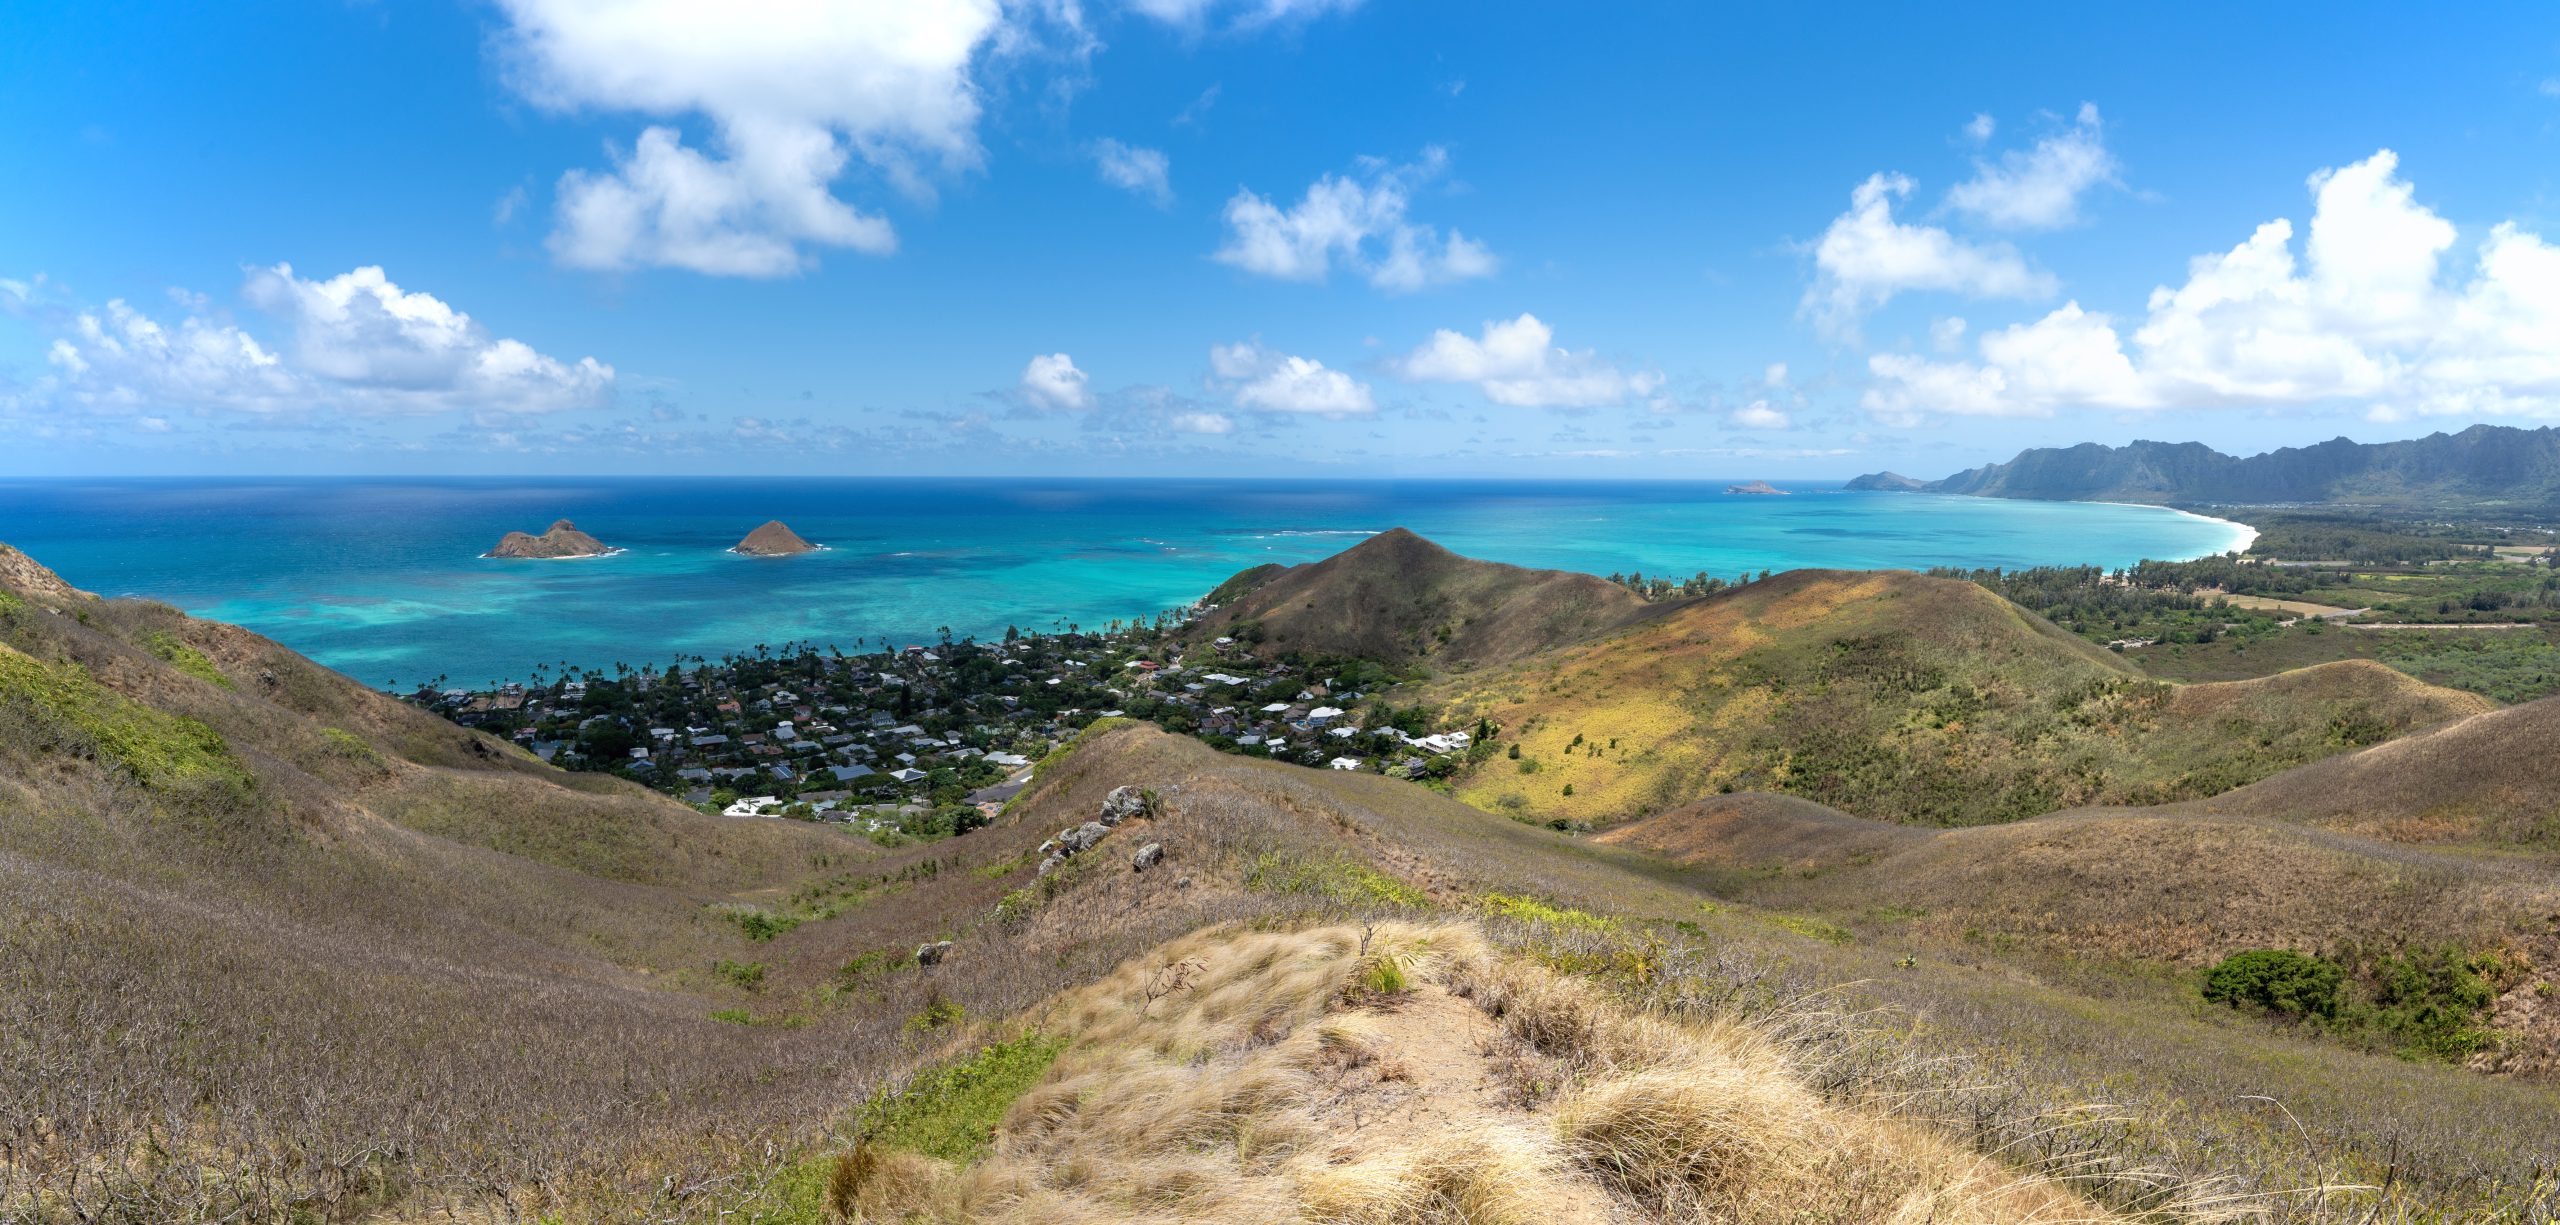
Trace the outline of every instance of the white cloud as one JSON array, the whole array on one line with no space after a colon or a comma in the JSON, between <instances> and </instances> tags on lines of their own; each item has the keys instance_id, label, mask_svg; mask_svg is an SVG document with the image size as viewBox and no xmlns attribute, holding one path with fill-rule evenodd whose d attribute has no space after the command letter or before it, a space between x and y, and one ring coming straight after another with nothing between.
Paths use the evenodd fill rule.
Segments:
<instances>
[{"instance_id":1,"label":"white cloud","mask_svg":"<svg viewBox=\"0 0 2560 1225\"><path fill-rule=\"evenodd\" d=\"M1269 412L1320 414L1335 416L1371 413L1376 407L1369 387L1344 372L1329 369L1314 359L1277 353L1255 341L1213 347L1209 356L1214 379L1230 386L1237 406Z\"/></svg>"},{"instance_id":2,"label":"white cloud","mask_svg":"<svg viewBox=\"0 0 2560 1225\"><path fill-rule=\"evenodd\" d=\"M118 299L101 309L69 312L47 353L54 373L40 391L65 404L101 411L148 408L274 413L325 408L362 413L538 413L596 407L606 402L615 376L612 368L590 358L564 363L514 339L492 337L477 321L427 293L403 291L377 267L364 267L324 281L303 280L281 264L251 270L243 296L289 326L285 345L271 347L237 325L191 312L173 324L162 324Z\"/></svg>"},{"instance_id":3,"label":"white cloud","mask_svg":"<svg viewBox=\"0 0 2560 1225\"><path fill-rule=\"evenodd\" d=\"M2468 281L2445 285L2439 265L2458 237L2452 225L2415 200L2411 185L2397 177L2397 157L2386 149L2363 161L2311 176L2314 212L2297 261L2290 220L2271 220L2229 251L2193 259L2185 283L2152 291L2143 320L2126 335L2109 316L2069 303L2041 319L1987 333L1978 341L1978 362L1935 362L1889 353L1869 359L1876 381L1864 399L1871 411L1900 420L1921 412L2040 416L2067 406L2120 410L2359 403L2388 419L2419 415L2560 415L2560 249L2508 222L2485 237Z\"/></svg>"},{"instance_id":4,"label":"white cloud","mask_svg":"<svg viewBox=\"0 0 2560 1225\"><path fill-rule=\"evenodd\" d=\"M1554 347L1552 328L1526 312L1512 321L1487 321L1475 339L1445 328L1396 364L1397 373L1410 380L1474 384L1491 402L1518 407L1595 407L1620 404L1650 396L1662 387L1662 376L1653 372L1626 373L1589 350L1577 352Z\"/></svg>"},{"instance_id":5,"label":"white cloud","mask_svg":"<svg viewBox=\"0 0 2560 1225\"><path fill-rule=\"evenodd\" d=\"M1207 24L1213 13L1228 12L1233 27L1248 29L1358 9L1362 0L1128 0L1129 8L1167 24L1195 30Z\"/></svg>"},{"instance_id":6,"label":"white cloud","mask_svg":"<svg viewBox=\"0 0 2560 1225\"><path fill-rule=\"evenodd\" d=\"M1789 366L1782 361L1768 364L1764 371L1763 381L1766 386L1776 388L1785 386L1789 377Z\"/></svg>"},{"instance_id":7,"label":"white cloud","mask_svg":"<svg viewBox=\"0 0 2560 1225\"><path fill-rule=\"evenodd\" d=\"M1091 408L1095 401L1089 388L1087 374L1076 367L1067 353L1055 353L1031 357L1020 376L1019 387L1023 396L1036 406L1064 410L1082 410Z\"/></svg>"},{"instance_id":8,"label":"white cloud","mask_svg":"<svg viewBox=\"0 0 2560 1225\"><path fill-rule=\"evenodd\" d=\"M1131 146L1113 139L1102 139L1093 146L1093 153L1100 173L1105 182L1146 198L1163 208L1172 202L1168 156L1160 150Z\"/></svg>"},{"instance_id":9,"label":"white cloud","mask_svg":"<svg viewBox=\"0 0 2560 1225\"><path fill-rule=\"evenodd\" d=\"M1790 427L1791 421L1787 413L1771 406L1766 400L1758 400L1730 414L1730 422L1740 427L1756 429L1783 430Z\"/></svg>"},{"instance_id":10,"label":"white cloud","mask_svg":"<svg viewBox=\"0 0 2560 1225\"><path fill-rule=\"evenodd\" d=\"M1837 336L1853 336L1863 315L1905 291L1937 291L1996 298L2033 298L2051 294L2058 287L2050 276L2032 268L2006 243L1975 244L1960 239L1941 228L1903 223L1892 216L1893 201L1912 192L1913 182L1902 175L1876 174L1853 191L1851 208L1832 221L1814 247L1816 276L1801 306L1823 329Z\"/></svg>"},{"instance_id":11,"label":"white cloud","mask_svg":"<svg viewBox=\"0 0 2560 1225\"><path fill-rule=\"evenodd\" d=\"M1974 177L1949 191L1947 204L1997 228L2035 230L2061 228L2077 222L2080 198L2095 186L2118 182L2119 164L2103 142L2103 125L2095 105L2084 103L2072 125L2035 143L2030 149L2008 151L1996 163L1977 160Z\"/></svg>"},{"instance_id":12,"label":"white cloud","mask_svg":"<svg viewBox=\"0 0 2560 1225\"><path fill-rule=\"evenodd\" d=\"M1967 321L1960 317L1948 316L1934 320L1930 326L1931 346L1941 352L1953 352L1960 348L1968 327Z\"/></svg>"},{"instance_id":13,"label":"white cloud","mask_svg":"<svg viewBox=\"0 0 2560 1225\"><path fill-rule=\"evenodd\" d=\"M1976 145L1987 143L1996 132L1997 124L1995 118L1987 113L1976 113L1964 128L1967 138Z\"/></svg>"},{"instance_id":14,"label":"white cloud","mask_svg":"<svg viewBox=\"0 0 2560 1225\"><path fill-rule=\"evenodd\" d=\"M716 155L688 148L676 127L651 125L607 171L571 171L561 179L552 251L565 264L590 268L678 267L715 275L771 277L794 273L809 264L806 247L842 247L880 255L895 248L887 219L857 210L832 193L852 158L910 192L924 194L931 175L977 165L980 94L970 68L982 51L1015 36L997 0L919 4L896 0L772 0L748 16L686 0L502 0L510 25L500 44L512 85L535 103L559 111L625 112L665 119L706 118Z\"/></svg>"},{"instance_id":15,"label":"white cloud","mask_svg":"<svg viewBox=\"0 0 2560 1225\"><path fill-rule=\"evenodd\" d=\"M1486 247L1452 229L1444 238L1436 227L1408 220L1411 191L1446 171L1446 152L1433 146L1414 164L1396 165L1372 158L1361 159L1358 177L1326 175L1311 185L1297 204L1285 209L1249 190L1240 190L1224 208L1230 239L1213 257L1247 272L1276 279L1315 282L1326 279L1337 260L1378 288L1396 293L1494 274L1498 262Z\"/></svg>"},{"instance_id":16,"label":"white cloud","mask_svg":"<svg viewBox=\"0 0 2560 1225\"><path fill-rule=\"evenodd\" d=\"M1169 422L1174 431L1207 435L1224 435L1232 432L1235 427L1234 421L1224 414L1205 412L1193 412L1174 415Z\"/></svg>"},{"instance_id":17,"label":"white cloud","mask_svg":"<svg viewBox=\"0 0 2560 1225\"><path fill-rule=\"evenodd\" d=\"M2538 87L2539 92L2548 97L2560 98L2560 76L2543 80Z\"/></svg>"}]
</instances>

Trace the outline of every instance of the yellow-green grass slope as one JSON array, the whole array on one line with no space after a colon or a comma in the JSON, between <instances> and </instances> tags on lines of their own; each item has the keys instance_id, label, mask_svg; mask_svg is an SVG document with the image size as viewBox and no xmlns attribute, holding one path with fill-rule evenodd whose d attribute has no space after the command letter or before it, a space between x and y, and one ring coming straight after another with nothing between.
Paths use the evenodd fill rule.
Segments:
<instances>
[{"instance_id":1,"label":"yellow-green grass slope","mask_svg":"<svg viewBox=\"0 0 2560 1225\"><path fill-rule=\"evenodd\" d=\"M1985 825L2091 803L2150 804L2217 794L2292 767L2490 708L2486 699L2426 685L2375 664L2348 661L2246 682L2182 686L2146 679L2118 659L1973 584L1896 572L1795 571L1684 606L1629 629L1423 688L1453 726L1490 719L1521 754L1487 759L1456 779L1457 794L1479 807L1540 819L1565 818L1598 824L1656 814L1719 792L1759 790L1795 795L1866 817L1920 825Z\"/></svg>"}]
</instances>

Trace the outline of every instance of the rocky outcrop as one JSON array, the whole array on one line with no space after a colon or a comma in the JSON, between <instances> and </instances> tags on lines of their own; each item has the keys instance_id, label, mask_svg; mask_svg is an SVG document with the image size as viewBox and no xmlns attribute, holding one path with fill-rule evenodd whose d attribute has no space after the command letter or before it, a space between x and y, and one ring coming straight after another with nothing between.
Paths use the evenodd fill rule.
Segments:
<instances>
[{"instance_id":1,"label":"rocky outcrop","mask_svg":"<svg viewBox=\"0 0 2560 1225\"><path fill-rule=\"evenodd\" d=\"M507 533L495 547L483 556L494 558L523 559L558 559L602 556L618 551L579 529L567 518L556 521L539 536L519 531Z\"/></svg>"},{"instance_id":2,"label":"rocky outcrop","mask_svg":"<svg viewBox=\"0 0 2560 1225\"><path fill-rule=\"evenodd\" d=\"M953 947L953 942L948 940L930 942L919 946L915 955L917 963L921 966L936 966L946 959Z\"/></svg>"},{"instance_id":3,"label":"rocky outcrop","mask_svg":"<svg viewBox=\"0 0 2560 1225\"><path fill-rule=\"evenodd\" d=\"M54 572L27 555L5 544L0 544L0 588L8 588L48 603L65 605L98 599L94 594L74 587Z\"/></svg>"},{"instance_id":4,"label":"rocky outcrop","mask_svg":"<svg viewBox=\"0 0 2560 1225\"><path fill-rule=\"evenodd\" d=\"M1160 842L1148 842L1131 856L1132 871L1141 873L1161 863L1164 857L1164 848Z\"/></svg>"},{"instance_id":5,"label":"rocky outcrop","mask_svg":"<svg viewBox=\"0 0 2560 1225\"><path fill-rule=\"evenodd\" d=\"M815 551L820 547L802 538L786 525L777 520L767 522L747 534L731 551L744 555L764 557L791 556Z\"/></svg>"},{"instance_id":6,"label":"rocky outcrop","mask_svg":"<svg viewBox=\"0 0 2560 1225\"><path fill-rule=\"evenodd\" d=\"M1908 492L1921 490L1926 486L1926 482L1889 471L1861 475L1846 482L1843 488L1850 491L1871 491Z\"/></svg>"},{"instance_id":7,"label":"rocky outcrop","mask_svg":"<svg viewBox=\"0 0 2560 1225\"><path fill-rule=\"evenodd\" d=\"M1132 786L1122 786L1113 789L1104 800L1099 819L1106 825L1114 826L1127 819L1149 814L1153 798L1143 789Z\"/></svg>"},{"instance_id":8,"label":"rocky outcrop","mask_svg":"<svg viewBox=\"0 0 2560 1225\"><path fill-rule=\"evenodd\" d=\"M1110 791L1102 803L1097 819L1063 831L1040 846L1039 853L1044 857L1038 868L1038 875L1045 875L1075 856L1089 850L1125 821L1153 815L1157 801L1153 793L1135 786L1120 786ZM1159 859L1162 849L1156 848Z\"/></svg>"}]
</instances>

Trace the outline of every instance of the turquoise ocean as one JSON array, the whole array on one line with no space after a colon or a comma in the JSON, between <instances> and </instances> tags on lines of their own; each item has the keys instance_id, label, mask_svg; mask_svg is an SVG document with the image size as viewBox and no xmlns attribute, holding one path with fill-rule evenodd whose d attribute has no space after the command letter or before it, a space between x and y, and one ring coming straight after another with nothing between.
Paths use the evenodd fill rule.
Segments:
<instances>
[{"instance_id":1,"label":"turquoise ocean","mask_svg":"<svg viewBox=\"0 0 2560 1225\"><path fill-rule=\"evenodd\" d=\"M1790 497L1724 494L1722 482L789 479L410 479L0 481L0 537L94 592L161 599L194 614L248 626L373 686L435 679L469 687L527 676L537 664L611 668L808 642L852 650L954 637L1103 624L1189 603L1248 565L1320 559L1387 527L1406 526L1464 554L1539 568L1731 578L1765 569L2100 564L2196 557L2237 547L2245 528L2157 508L1841 491L1834 483L1780 483ZM538 531L562 516L625 552L585 560L501 561L480 556L508 529ZM748 559L725 550L766 519L781 519L825 551L784 559Z\"/></svg>"}]
</instances>

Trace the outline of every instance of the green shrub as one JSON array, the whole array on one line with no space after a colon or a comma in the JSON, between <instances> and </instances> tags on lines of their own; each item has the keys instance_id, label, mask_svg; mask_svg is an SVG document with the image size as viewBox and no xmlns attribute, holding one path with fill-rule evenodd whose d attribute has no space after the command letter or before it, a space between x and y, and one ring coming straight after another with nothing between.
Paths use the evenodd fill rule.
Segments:
<instances>
[{"instance_id":1,"label":"green shrub","mask_svg":"<svg viewBox=\"0 0 2560 1225\"><path fill-rule=\"evenodd\" d=\"M1611 930L1618 926L1617 919L1551 903L1531 897L1488 892L1478 899L1479 905L1491 916L1556 927L1601 931Z\"/></svg>"},{"instance_id":2,"label":"green shrub","mask_svg":"<svg viewBox=\"0 0 2560 1225\"><path fill-rule=\"evenodd\" d=\"M367 741L347 731L333 727L325 727L320 730L323 742L328 752L335 757L371 765L378 765L381 761L380 756Z\"/></svg>"},{"instance_id":3,"label":"green shrub","mask_svg":"<svg viewBox=\"0 0 2560 1225\"><path fill-rule=\"evenodd\" d=\"M1763 921L1778 928L1836 945L1846 945L1854 942L1854 934L1840 925L1819 919L1785 914L1770 914L1759 916Z\"/></svg>"},{"instance_id":4,"label":"green shrub","mask_svg":"<svg viewBox=\"0 0 2560 1225\"><path fill-rule=\"evenodd\" d=\"M2288 1016L2328 1019L2337 1016L2346 975L2340 966L2323 958L2287 950L2259 949L2232 954L2205 972L2202 990L2204 1000L2234 1006L2250 1005Z\"/></svg>"},{"instance_id":5,"label":"green shrub","mask_svg":"<svg viewBox=\"0 0 2560 1225\"><path fill-rule=\"evenodd\" d=\"M964 1006L935 994L921 1011L909 1019L907 1024L909 1029L920 1032L927 1032L957 1025L967 1016Z\"/></svg>"},{"instance_id":6,"label":"green shrub","mask_svg":"<svg viewBox=\"0 0 2560 1225\"><path fill-rule=\"evenodd\" d=\"M226 690L236 689L234 682L224 674L205 656L174 635L164 631L155 631L146 636L144 644L153 655L188 675Z\"/></svg>"},{"instance_id":7,"label":"green shrub","mask_svg":"<svg viewBox=\"0 0 2560 1225\"><path fill-rule=\"evenodd\" d=\"M946 1161L967 1162L984 1155L1007 1108L1046 1074L1067 1042L1033 1033L995 1044L914 1077L903 1092L876 1095L861 1111L858 1127L865 1143L889 1150L909 1151Z\"/></svg>"},{"instance_id":8,"label":"green shrub","mask_svg":"<svg viewBox=\"0 0 2560 1225\"><path fill-rule=\"evenodd\" d=\"M1245 876L1247 886L1268 891L1312 894L1348 906L1393 906L1424 909L1431 900L1421 889L1351 859L1318 859L1267 853L1258 857Z\"/></svg>"},{"instance_id":9,"label":"green shrub","mask_svg":"<svg viewBox=\"0 0 2560 1225\"><path fill-rule=\"evenodd\" d=\"M721 1009L709 1014L712 1020L744 1026L751 1026L756 1023L750 1012L744 1009Z\"/></svg>"},{"instance_id":10,"label":"green shrub","mask_svg":"<svg viewBox=\"0 0 2560 1225\"><path fill-rule=\"evenodd\" d=\"M769 968L763 962L745 962L723 959L716 963L715 970L720 976L735 985L747 990L754 990L760 987Z\"/></svg>"},{"instance_id":11,"label":"green shrub","mask_svg":"<svg viewBox=\"0 0 2560 1225\"><path fill-rule=\"evenodd\" d=\"M750 941L767 942L795 928L802 920L797 917L779 914L757 907L742 904L730 903L714 907L715 914L737 925Z\"/></svg>"},{"instance_id":12,"label":"green shrub","mask_svg":"<svg viewBox=\"0 0 2560 1225\"><path fill-rule=\"evenodd\" d=\"M123 768L149 787L204 782L246 790L252 779L231 753L227 741L204 723L136 703L102 686L76 662L48 665L15 651L0 651L0 701L30 705L40 722L71 731L88 742L98 758Z\"/></svg>"},{"instance_id":13,"label":"green shrub","mask_svg":"<svg viewBox=\"0 0 2560 1225\"><path fill-rule=\"evenodd\" d=\"M2379 959L2370 970L2374 995L2370 1019L2373 1026L2391 1037L2405 1056L2458 1061L2493 1044L2494 1036L2480 1021L2496 999L2507 967L2492 954L2469 954L2455 946L2417 949Z\"/></svg>"}]
</instances>

